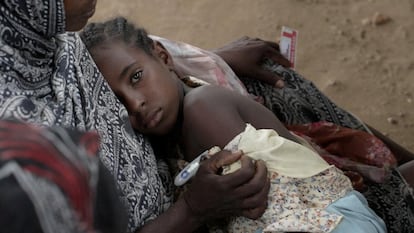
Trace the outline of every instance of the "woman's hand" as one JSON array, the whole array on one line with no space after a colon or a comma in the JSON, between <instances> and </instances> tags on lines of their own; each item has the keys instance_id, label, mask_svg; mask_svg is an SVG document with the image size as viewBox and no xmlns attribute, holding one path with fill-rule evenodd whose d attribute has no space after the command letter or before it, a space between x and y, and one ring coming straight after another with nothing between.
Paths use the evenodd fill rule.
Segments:
<instances>
[{"instance_id":1,"label":"woman's hand","mask_svg":"<svg viewBox=\"0 0 414 233\"><path fill-rule=\"evenodd\" d=\"M211 158L202 162L200 167L195 177L193 178L188 190L184 194L184 199L191 210L193 214L204 220L228 216L241 215L253 219L259 218L264 212L267 206L267 197L270 185L270 182L267 176L267 169L263 161L254 162L251 158L243 155L242 152L231 153L227 151L220 151ZM242 167L235 172L227 175L219 175L221 169L225 164L226 166L240 159Z\"/></svg>"},{"instance_id":2,"label":"woman's hand","mask_svg":"<svg viewBox=\"0 0 414 233\"><path fill-rule=\"evenodd\" d=\"M280 52L278 43L262 40L257 38L255 39L247 37L243 37L235 41L231 42L220 48L212 51L225 60L228 64L239 77L246 77L260 80L281 89L284 85L284 84L280 77L270 71L263 69L262 65L265 58L270 59L276 63L286 67L290 67L290 63Z\"/></svg>"}]
</instances>

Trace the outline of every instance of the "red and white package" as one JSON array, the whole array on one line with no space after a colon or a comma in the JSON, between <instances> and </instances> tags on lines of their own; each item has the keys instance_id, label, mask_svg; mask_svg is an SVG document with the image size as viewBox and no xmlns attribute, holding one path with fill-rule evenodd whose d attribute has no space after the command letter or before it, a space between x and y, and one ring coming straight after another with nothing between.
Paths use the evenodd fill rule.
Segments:
<instances>
[{"instance_id":1,"label":"red and white package","mask_svg":"<svg viewBox=\"0 0 414 233\"><path fill-rule=\"evenodd\" d=\"M285 56L290 62L291 64L291 68L293 69L295 68L296 56L296 49L298 32L297 30L289 28L290 27L283 26L279 45L281 54Z\"/></svg>"}]
</instances>

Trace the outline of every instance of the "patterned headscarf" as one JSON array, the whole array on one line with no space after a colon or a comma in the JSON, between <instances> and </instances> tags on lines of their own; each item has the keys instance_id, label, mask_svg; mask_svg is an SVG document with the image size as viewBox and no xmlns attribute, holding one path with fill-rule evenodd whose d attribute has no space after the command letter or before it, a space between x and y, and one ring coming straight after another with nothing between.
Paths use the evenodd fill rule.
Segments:
<instances>
[{"instance_id":1,"label":"patterned headscarf","mask_svg":"<svg viewBox=\"0 0 414 233\"><path fill-rule=\"evenodd\" d=\"M50 128L43 128L13 121L0 121L0 224L3 232L41 232L50 233L61 232L66 233L94 232L98 230L104 232L123 232L123 214L112 179L103 169L97 155L99 143L97 134L89 132L85 133L58 127ZM99 211L103 208L105 204L106 215L102 215ZM104 189L105 192L97 192Z\"/></svg>"},{"instance_id":2,"label":"patterned headscarf","mask_svg":"<svg viewBox=\"0 0 414 233\"><path fill-rule=\"evenodd\" d=\"M133 231L149 220L154 218L170 206L172 196L170 190L171 186L163 185L172 183L165 169L161 171L148 141L141 135L136 135L133 131L128 119L127 112L113 93L103 78L77 34L64 32L64 11L63 0L1 0L0 8L0 118L12 118L42 125L58 125L87 131L96 130L101 138L100 155L101 160L110 171L116 180L120 190L122 199L126 205L129 213L129 231Z\"/></svg>"}]
</instances>

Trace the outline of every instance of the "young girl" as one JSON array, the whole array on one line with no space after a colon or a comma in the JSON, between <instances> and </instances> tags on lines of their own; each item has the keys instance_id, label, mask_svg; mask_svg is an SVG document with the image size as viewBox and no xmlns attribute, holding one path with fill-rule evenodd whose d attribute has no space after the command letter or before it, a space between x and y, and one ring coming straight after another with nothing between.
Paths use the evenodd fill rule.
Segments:
<instances>
[{"instance_id":1,"label":"young girl","mask_svg":"<svg viewBox=\"0 0 414 233\"><path fill-rule=\"evenodd\" d=\"M271 111L249 98L216 86L205 85L195 88L191 88L182 82L183 77L175 68L169 52L158 42L151 40L143 29L137 29L121 17L102 24L90 24L82 33L82 37L97 65L114 92L128 110L130 120L135 130L145 134L161 138L171 136L176 138L187 160L191 160L202 152L215 146L231 150L242 150L248 155L265 161L270 172L271 184L269 195L268 209L260 219L255 220L239 217L231 220L226 229L230 232L278 232L287 231L322 232L386 232L384 223L367 205L366 201L361 194L353 190L350 181L339 169L329 165L315 152L305 145L300 144L300 138L291 134L275 116ZM194 213L197 213L197 205L190 201L188 204ZM184 197L192 196L190 192L185 192ZM209 187L200 187L207 191Z\"/></svg>"}]
</instances>

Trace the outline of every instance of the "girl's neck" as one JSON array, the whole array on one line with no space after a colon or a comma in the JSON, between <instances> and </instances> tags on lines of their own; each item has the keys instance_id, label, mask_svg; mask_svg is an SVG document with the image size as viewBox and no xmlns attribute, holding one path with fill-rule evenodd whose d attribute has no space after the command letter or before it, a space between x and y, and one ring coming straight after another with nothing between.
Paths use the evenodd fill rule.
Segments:
<instances>
[{"instance_id":1,"label":"girl's neck","mask_svg":"<svg viewBox=\"0 0 414 233\"><path fill-rule=\"evenodd\" d=\"M177 88L179 92L180 100L179 112L174 127L167 135L161 136L150 136L150 141L154 148L155 154L162 157L173 155L177 153L177 148L182 146L183 137L182 133L183 119L184 121L183 114L184 100L187 93L191 91L195 87L199 86L192 82L189 77L181 75L178 71L174 70L174 73L177 79Z\"/></svg>"},{"instance_id":2,"label":"girl's neck","mask_svg":"<svg viewBox=\"0 0 414 233\"><path fill-rule=\"evenodd\" d=\"M153 135L149 136L152 145L154 149L155 155L158 157L167 157L174 156L178 147L181 143L182 134L183 116L183 108L184 100L186 95L192 88L188 86L182 82L180 76L175 72L176 77L177 75L177 88L179 93L180 99L180 104L176 122L174 126L167 135L159 136L155 136Z\"/></svg>"}]
</instances>

